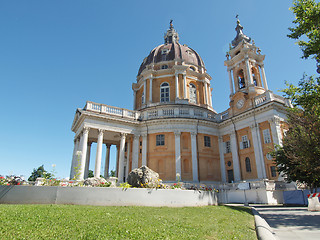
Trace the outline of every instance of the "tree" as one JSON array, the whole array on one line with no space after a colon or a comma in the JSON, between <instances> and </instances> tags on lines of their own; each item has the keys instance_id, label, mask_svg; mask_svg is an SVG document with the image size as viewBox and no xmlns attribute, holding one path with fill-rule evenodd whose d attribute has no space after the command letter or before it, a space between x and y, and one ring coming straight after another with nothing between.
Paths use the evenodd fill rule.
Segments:
<instances>
[{"instance_id":1,"label":"tree","mask_svg":"<svg viewBox=\"0 0 320 240\"><path fill-rule=\"evenodd\" d=\"M46 171L45 172L44 165L41 165L41 166L37 168L39 169L33 169L33 173L32 171L30 178L29 176L28 181L37 181L35 180L39 177L43 178L50 179L52 178L52 174Z\"/></svg>"},{"instance_id":2,"label":"tree","mask_svg":"<svg viewBox=\"0 0 320 240\"><path fill-rule=\"evenodd\" d=\"M297 87L291 84L287 84L288 88L283 91L287 97L291 99L294 107L292 109L288 109L288 119L287 121L289 129L286 133L284 138L282 147L278 146L273 153L279 172L284 173L286 181L297 181L305 183L309 188L314 189L320 186L320 102L320 79L311 77L307 79L305 75L304 77L299 83Z\"/></svg>"},{"instance_id":3,"label":"tree","mask_svg":"<svg viewBox=\"0 0 320 240\"><path fill-rule=\"evenodd\" d=\"M306 59L310 57L315 58L318 64L318 73L320 73L320 3L315 2L315 0L295 0L292 8L290 8L293 12L295 14L296 18L293 22L296 26L288 29L292 32L287 37L294 39L300 39L297 44L301 47L303 53L302 57ZM306 38L307 41L301 39Z\"/></svg>"},{"instance_id":4,"label":"tree","mask_svg":"<svg viewBox=\"0 0 320 240\"><path fill-rule=\"evenodd\" d=\"M94 175L93 170L89 170L88 174L88 178L90 178L94 177Z\"/></svg>"},{"instance_id":5,"label":"tree","mask_svg":"<svg viewBox=\"0 0 320 240\"><path fill-rule=\"evenodd\" d=\"M288 109L288 119L287 121L289 129L284 136L282 146L277 146L273 154L280 173L284 173L286 181L297 181L305 183L309 188L314 189L320 186L320 90L320 78L310 77L304 76L297 86L287 83L287 88L284 90L285 96L291 99L293 105L293 109ZM293 28L288 29L292 32L287 37L297 39L305 38L308 41L300 40L296 43L301 47L305 60L310 57L315 58L318 64L318 73L320 73L320 4L312 0L295 0L291 9L297 18L292 22L297 25Z\"/></svg>"}]
</instances>

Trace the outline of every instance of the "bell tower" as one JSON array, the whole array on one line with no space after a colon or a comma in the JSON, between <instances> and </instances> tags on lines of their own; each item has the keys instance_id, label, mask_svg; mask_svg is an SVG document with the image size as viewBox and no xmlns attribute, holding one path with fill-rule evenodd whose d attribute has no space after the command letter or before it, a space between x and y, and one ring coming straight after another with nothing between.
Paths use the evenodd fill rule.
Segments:
<instances>
[{"instance_id":1,"label":"bell tower","mask_svg":"<svg viewBox=\"0 0 320 240\"><path fill-rule=\"evenodd\" d=\"M264 67L264 63L265 55L261 55L261 50L257 47L252 39L243 33L243 28L240 23L239 19L237 19L236 32L236 37L232 40L230 48L226 55L227 59L224 63L227 68L229 77L230 93L230 108L236 107L238 111L243 108L246 104L247 107L251 106L249 99L268 91L268 87Z\"/></svg>"}]
</instances>

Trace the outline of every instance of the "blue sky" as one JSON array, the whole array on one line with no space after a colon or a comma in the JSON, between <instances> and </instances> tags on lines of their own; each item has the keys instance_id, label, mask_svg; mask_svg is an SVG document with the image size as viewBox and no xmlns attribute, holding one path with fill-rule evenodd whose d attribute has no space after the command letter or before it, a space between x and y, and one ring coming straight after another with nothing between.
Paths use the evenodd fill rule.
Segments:
<instances>
[{"instance_id":1,"label":"blue sky","mask_svg":"<svg viewBox=\"0 0 320 240\"><path fill-rule=\"evenodd\" d=\"M70 130L76 108L83 107L87 100L125 108L132 109L133 99L131 84L135 81L138 69L142 61L154 47L163 43L163 35L168 28L170 19L174 20L173 24L180 37L180 43L186 44L196 50L204 60L208 73L212 76L213 106L218 113L228 109L229 82L226 69L224 65L225 55L231 41L235 37L236 15L238 14L245 33L252 38L266 56L265 67L269 88L275 92L285 87L284 81L297 84L304 72L310 75L315 74L315 62L311 60L302 60L300 48L286 36L294 16L289 9L293 1L281 0L245 0L241 1L233 0L220 1L204 0L200 1L178 0L173 1L127 0L110 1L104 0L70 0L66 1L32 0L0 1L0 98L1 102L0 125L0 175L7 175L11 174L29 176L33 169L43 164L48 171L52 171L52 164L56 165L55 171L57 177L65 177L69 176L73 146L74 133ZM111 161L114 162L115 154L114 148L111 153ZM94 154L92 157L90 169L94 168Z\"/></svg>"}]
</instances>

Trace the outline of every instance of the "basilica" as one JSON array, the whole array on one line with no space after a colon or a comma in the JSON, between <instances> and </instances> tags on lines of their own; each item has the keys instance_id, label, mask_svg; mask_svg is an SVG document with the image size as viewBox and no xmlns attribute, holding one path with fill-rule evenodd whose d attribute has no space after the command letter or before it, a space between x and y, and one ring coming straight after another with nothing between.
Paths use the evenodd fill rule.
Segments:
<instances>
[{"instance_id":1,"label":"basilica","mask_svg":"<svg viewBox=\"0 0 320 240\"><path fill-rule=\"evenodd\" d=\"M144 165L159 173L161 179L166 182L176 181L177 177L184 182L226 182L252 181L266 179L275 180L279 178L273 158L269 153L274 149L274 145L281 144L281 140L286 130L286 109L291 105L289 101L269 90L264 65L264 56L251 38L245 35L239 20L237 20L235 38L231 41L232 46L227 54L225 64L228 75L226 82L230 87L229 108L218 114L213 107L210 84L211 78L200 55L188 45L180 43L179 36L171 21L162 45L156 46L142 62L135 81L132 85L134 106L133 110L87 101L84 107L76 110L71 130L75 133L74 148L71 166L70 178L85 179L88 175L90 161L95 160L94 176L99 177L101 173L107 178L110 168L110 147L114 144L117 148L116 172L119 182L125 182L130 171ZM95 159L90 159L91 143L97 143ZM107 148L103 157L102 148ZM102 162L105 167L101 170Z\"/></svg>"}]
</instances>

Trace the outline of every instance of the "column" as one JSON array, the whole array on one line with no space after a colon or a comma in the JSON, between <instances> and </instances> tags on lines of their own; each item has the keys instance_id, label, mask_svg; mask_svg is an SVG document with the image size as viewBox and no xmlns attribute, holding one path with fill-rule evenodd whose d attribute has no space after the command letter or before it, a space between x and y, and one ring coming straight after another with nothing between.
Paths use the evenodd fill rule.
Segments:
<instances>
[{"instance_id":1,"label":"column","mask_svg":"<svg viewBox=\"0 0 320 240\"><path fill-rule=\"evenodd\" d=\"M133 110L137 109L136 108L136 92L138 91L134 90L133 91L134 99L133 103L134 101L133 106Z\"/></svg>"},{"instance_id":2,"label":"column","mask_svg":"<svg viewBox=\"0 0 320 240\"><path fill-rule=\"evenodd\" d=\"M146 83L146 79L144 79L144 84L143 82L144 86L144 91L143 89L144 93L144 102L141 104L146 104L147 100L146 97L147 99L147 94Z\"/></svg>"},{"instance_id":3,"label":"column","mask_svg":"<svg viewBox=\"0 0 320 240\"><path fill-rule=\"evenodd\" d=\"M246 56L245 59L246 66L247 70L247 74L248 78L249 86L252 85L253 85L253 79L250 66L248 58L248 56Z\"/></svg>"},{"instance_id":4,"label":"column","mask_svg":"<svg viewBox=\"0 0 320 240\"><path fill-rule=\"evenodd\" d=\"M124 181L124 169L125 151L125 143L126 135L125 133L121 133L121 136L119 150L119 161L118 178L118 182L121 183Z\"/></svg>"},{"instance_id":5,"label":"column","mask_svg":"<svg viewBox=\"0 0 320 240\"><path fill-rule=\"evenodd\" d=\"M126 168L125 179L129 178L128 177L129 171L129 166L130 168L129 164L130 160L131 144L131 138L128 138L127 145L127 161Z\"/></svg>"},{"instance_id":6,"label":"column","mask_svg":"<svg viewBox=\"0 0 320 240\"><path fill-rule=\"evenodd\" d=\"M119 150L120 146L118 145L116 145L117 150L116 159L115 173L116 177L118 177L119 163Z\"/></svg>"},{"instance_id":7,"label":"column","mask_svg":"<svg viewBox=\"0 0 320 240\"><path fill-rule=\"evenodd\" d=\"M175 86L176 92L175 96L178 100L179 96L179 86L178 79L178 75L176 72L175 77Z\"/></svg>"},{"instance_id":8,"label":"column","mask_svg":"<svg viewBox=\"0 0 320 240\"><path fill-rule=\"evenodd\" d=\"M133 155L132 153L132 169L138 168L138 162L139 152L138 154L139 146L139 141L140 135L134 135L132 151Z\"/></svg>"},{"instance_id":9,"label":"column","mask_svg":"<svg viewBox=\"0 0 320 240\"><path fill-rule=\"evenodd\" d=\"M204 80L204 90L205 96L204 95L205 99L205 100L204 104L208 105L208 94L207 87L208 89L206 80Z\"/></svg>"},{"instance_id":10,"label":"column","mask_svg":"<svg viewBox=\"0 0 320 240\"><path fill-rule=\"evenodd\" d=\"M81 157L79 171L79 175L77 180L82 180L84 179L84 175L85 165L87 153L87 146L88 140L89 128L85 127L84 126L83 133L81 139ZM78 175L77 172L76 174Z\"/></svg>"},{"instance_id":11,"label":"column","mask_svg":"<svg viewBox=\"0 0 320 240\"><path fill-rule=\"evenodd\" d=\"M79 148L79 139L77 138L75 139L74 140L74 148L72 158L72 162L70 172L70 180L74 178L74 172L76 171L74 171L77 164L78 164L77 161L77 156L76 154Z\"/></svg>"},{"instance_id":12,"label":"column","mask_svg":"<svg viewBox=\"0 0 320 240\"><path fill-rule=\"evenodd\" d=\"M147 166L147 134L143 134L142 137L142 167L143 165Z\"/></svg>"},{"instance_id":13,"label":"column","mask_svg":"<svg viewBox=\"0 0 320 240\"><path fill-rule=\"evenodd\" d=\"M183 95L184 99L187 99L187 87L186 74L183 74L183 84L184 88Z\"/></svg>"},{"instance_id":14,"label":"column","mask_svg":"<svg viewBox=\"0 0 320 240\"><path fill-rule=\"evenodd\" d=\"M105 165L104 174L104 178L107 178L109 175L109 165L110 153L110 149L111 145L110 144L106 144L106 150Z\"/></svg>"},{"instance_id":15,"label":"column","mask_svg":"<svg viewBox=\"0 0 320 240\"><path fill-rule=\"evenodd\" d=\"M209 100L209 104L212 108L212 96L211 89L208 84L208 88Z\"/></svg>"},{"instance_id":16,"label":"column","mask_svg":"<svg viewBox=\"0 0 320 240\"><path fill-rule=\"evenodd\" d=\"M87 148L87 152L86 161L85 170L84 177L85 179L88 178L89 169L90 159L90 155L92 142L88 142Z\"/></svg>"},{"instance_id":17,"label":"column","mask_svg":"<svg viewBox=\"0 0 320 240\"><path fill-rule=\"evenodd\" d=\"M261 140L258 126L252 125L251 127L250 125L252 136L253 145L254 149L255 159L257 171L257 175L259 179L265 179L266 177L266 173L263 155L262 153L263 153L261 145Z\"/></svg>"},{"instance_id":18,"label":"column","mask_svg":"<svg viewBox=\"0 0 320 240\"><path fill-rule=\"evenodd\" d=\"M181 180L181 151L180 147L181 149L180 140L181 132L177 131L174 132L175 138L175 160L176 174L179 174Z\"/></svg>"},{"instance_id":19,"label":"column","mask_svg":"<svg viewBox=\"0 0 320 240\"><path fill-rule=\"evenodd\" d=\"M269 120L269 122L270 124L272 137L274 145L278 145L282 146L282 139L280 123L280 119L275 117Z\"/></svg>"},{"instance_id":20,"label":"column","mask_svg":"<svg viewBox=\"0 0 320 240\"><path fill-rule=\"evenodd\" d=\"M235 181L240 181L241 179L241 175L240 171L241 171L239 162L238 153L237 143L236 134L237 133L233 132L230 135L230 140L232 155L233 165L234 177Z\"/></svg>"},{"instance_id":21,"label":"column","mask_svg":"<svg viewBox=\"0 0 320 240\"><path fill-rule=\"evenodd\" d=\"M151 76L149 79L149 103L152 103L152 85L153 79Z\"/></svg>"},{"instance_id":22,"label":"column","mask_svg":"<svg viewBox=\"0 0 320 240\"><path fill-rule=\"evenodd\" d=\"M224 144L222 136L219 136L219 145L220 161L221 177L221 181L223 182L227 182L226 177L225 161L224 158Z\"/></svg>"},{"instance_id":23,"label":"column","mask_svg":"<svg viewBox=\"0 0 320 240\"><path fill-rule=\"evenodd\" d=\"M265 89L268 90L268 85L267 84L265 72L264 68L264 64L261 64L260 67L262 75L263 84Z\"/></svg>"},{"instance_id":24,"label":"column","mask_svg":"<svg viewBox=\"0 0 320 240\"><path fill-rule=\"evenodd\" d=\"M191 132L191 142L192 160L192 165L193 181L195 182L199 182L198 171L198 167L197 150L197 137L196 139L197 133L193 132Z\"/></svg>"},{"instance_id":25,"label":"column","mask_svg":"<svg viewBox=\"0 0 320 240\"><path fill-rule=\"evenodd\" d=\"M233 83L231 69L228 69L229 80L230 90L230 96L232 96L234 94Z\"/></svg>"},{"instance_id":26,"label":"column","mask_svg":"<svg viewBox=\"0 0 320 240\"><path fill-rule=\"evenodd\" d=\"M104 130L100 129L98 131L98 137L96 153L95 169L94 173L94 177L98 178L99 176L100 178L101 170L101 164L102 152L103 136L103 131Z\"/></svg>"}]
</instances>

